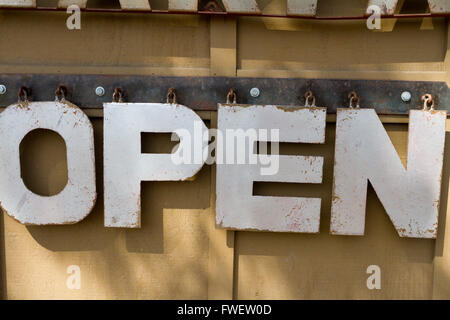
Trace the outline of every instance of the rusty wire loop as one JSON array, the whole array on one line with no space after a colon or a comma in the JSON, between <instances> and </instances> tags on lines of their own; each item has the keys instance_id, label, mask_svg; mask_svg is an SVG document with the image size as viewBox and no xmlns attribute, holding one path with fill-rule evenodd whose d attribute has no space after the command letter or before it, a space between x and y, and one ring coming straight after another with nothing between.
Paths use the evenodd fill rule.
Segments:
<instances>
[{"instance_id":1,"label":"rusty wire loop","mask_svg":"<svg viewBox=\"0 0 450 320\"><path fill-rule=\"evenodd\" d=\"M236 101L236 94L234 90L234 89L231 88L228 93L227 96L227 98L226 103L229 104L234 104L238 103Z\"/></svg>"},{"instance_id":2,"label":"rusty wire loop","mask_svg":"<svg viewBox=\"0 0 450 320\"><path fill-rule=\"evenodd\" d=\"M167 96L167 103L174 104L176 104L176 98L175 89L173 88L169 88Z\"/></svg>"},{"instance_id":3,"label":"rusty wire loop","mask_svg":"<svg viewBox=\"0 0 450 320\"><path fill-rule=\"evenodd\" d=\"M122 88L118 87L117 86L114 90L112 98L112 102L117 103L123 103L123 92L124 92Z\"/></svg>"},{"instance_id":4,"label":"rusty wire loop","mask_svg":"<svg viewBox=\"0 0 450 320\"><path fill-rule=\"evenodd\" d=\"M211 12L220 12L222 11L218 4L217 5L216 1L210 1L206 3L202 9L202 11Z\"/></svg>"},{"instance_id":5,"label":"rusty wire loop","mask_svg":"<svg viewBox=\"0 0 450 320\"><path fill-rule=\"evenodd\" d=\"M315 97L312 92L313 91L309 90L305 93L304 98L305 96L305 107L315 107ZM308 102L311 101L311 103Z\"/></svg>"},{"instance_id":6,"label":"rusty wire loop","mask_svg":"<svg viewBox=\"0 0 450 320\"><path fill-rule=\"evenodd\" d=\"M424 103L423 108L424 111L434 111L434 102L433 98L431 94L426 94L422 96L421 99L423 102Z\"/></svg>"},{"instance_id":7,"label":"rusty wire loop","mask_svg":"<svg viewBox=\"0 0 450 320\"><path fill-rule=\"evenodd\" d=\"M28 98L30 95L31 91L28 87L24 86L21 86L18 91L18 103L28 102Z\"/></svg>"},{"instance_id":8,"label":"rusty wire loop","mask_svg":"<svg viewBox=\"0 0 450 320\"><path fill-rule=\"evenodd\" d=\"M355 91L351 91L348 96L349 102L349 108L360 108L359 103L359 98L356 92Z\"/></svg>"},{"instance_id":9,"label":"rusty wire loop","mask_svg":"<svg viewBox=\"0 0 450 320\"><path fill-rule=\"evenodd\" d=\"M65 102L68 91L67 87L63 85L59 85L55 91L55 101L60 102Z\"/></svg>"}]
</instances>

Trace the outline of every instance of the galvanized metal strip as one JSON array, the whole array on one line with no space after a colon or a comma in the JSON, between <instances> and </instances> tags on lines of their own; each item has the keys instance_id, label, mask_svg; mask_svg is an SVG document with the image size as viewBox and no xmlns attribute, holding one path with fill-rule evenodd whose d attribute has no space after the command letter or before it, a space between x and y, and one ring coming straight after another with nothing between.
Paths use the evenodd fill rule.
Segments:
<instances>
[{"instance_id":1,"label":"galvanized metal strip","mask_svg":"<svg viewBox=\"0 0 450 320\"><path fill-rule=\"evenodd\" d=\"M445 13L450 13L450 1L448 0L428 0L428 3L430 8L430 12L434 14Z\"/></svg>"},{"instance_id":2,"label":"galvanized metal strip","mask_svg":"<svg viewBox=\"0 0 450 320\"><path fill-rule=\"evenodd\" d=\"M0 7L28 7L33 8L31 7L36 7L36 0L0 0Z\"/></svg>"},{"instance_id":3,"label":"galvanized metal strip","mask_svg":"<svg viewBox=\"0 0 450 320\"><path fill-rule=\"evenodd\" d=\"M232 13L259 13L261 12L255 0L222 0L222 2L227 12Z\"/></svg>"},{"instance_id":4,"label":"galvanized metal strip","mask_svg":"<svg viewBox=\"0 0 450 320\"><path fill-rule=\"evenodd\" d=\"M235 88L237 95L237 102L244 104L270 104L290 106L303 105L304 101L303 94L311 88L316 98L316 104L327 108L327 113L336 113L337 108L348 105L348 93L354 89L360 97L360 104L362 108L375 108L378 114L408 114L409 110L422 106L421 96L426 93L432 94L437 109L450 111L450 92L446 82L416 81L359 80L319 79L287 78L254 78L220 77L180 77L104 75L0 74L0 84L6 85L6 93L0 96L0 106L5 107L17 101L17 92L20 86L26 86L32 89L32 101L46 101L53 100L55 88L60 84L64 84L68 89L68 99L82 108L103 108L102 103L111 101L114 88L119 86L125 90L125 102L165 102L168 88L175 87L178 102L194 110L217 110L217 103L226 102L226 96L230 88ZM404 90L411 93L411 102L402 102L401 95ZM95 91L96 86L103 86L106 92L104 96L96 96ZM255 87L259 88L260 93L259 97L251 97L250 90Z\"/></svg>"},{"instance_id":5,"label":"galvanized metal strip","mask_svg":"<svg viewBox=\"0 0 450 320\"><path fill-rule=\"evenodd\" d=\"M198 9L198 0L168 0L168 10L171 11L177 11L196 12Z\"/></svg>"},{"instance_id":6,"label":"galvanized metal strip","mask_svg":"<svg viewBox=\"0 0 450 320\"><path fill-rule=\"evenodd\" d=\"M317 0L287 0L287 15L294 16L314 16L316 15L317 7Z\"/></svg>"},{"instance_id":7,"label":"galvanized metal strip","mask_svg":"<svg viewBox=\"0 0 450 320\"><path fill-rule=\"evenodd\" d=\"M150 11L151 9L150 5L148 0L120 0L120 5L123 11L124 10L135 10Z\"/></svg>"},{"instance_id":8,"label":"galvanized metal strip","mask_svg":"<svg viewBox=\"0 0 450 320\"><path fill-rule=\"evenodd\" d=\"M81 8L86 8L87 2L87 0L59 0L58 4L58 8L67 8L72 5L76 5Z\"/></svg>"},{"instance_id":9,"label":"galvanized metal strip","mask_svg":"<svg viewBox=\"0 0 450 320\"><path fill-rule=\"evenodd\" d=\"M398 0L369 0L367 7L366 14L370 14L372 13L369 9L370 6L375 5L379 7L381 11L381 15L394 15L397 6Z\"/></svg>"}]
</instances>

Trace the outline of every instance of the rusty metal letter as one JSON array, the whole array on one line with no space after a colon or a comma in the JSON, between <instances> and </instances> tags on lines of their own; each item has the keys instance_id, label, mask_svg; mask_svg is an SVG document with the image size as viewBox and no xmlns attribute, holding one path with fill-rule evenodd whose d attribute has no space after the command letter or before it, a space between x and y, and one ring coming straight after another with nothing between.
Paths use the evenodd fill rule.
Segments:
<instances>
[{"instance_id":1,"label":"rusty metal letter","mask_svg":"<svg viewBox=\"0 0 450 320\"><path fill-rule=\"evenodd\" d=\"M86 8L87 2L87 0L59 0L58 4L58 8L67 8L71 6L72 5L76 5L80 7L81 8Z\"/></svg>"},{"instance_id":2,"label":"rusty metal letter","mask_svg":"<svg viewBox=\"0 0 450 320\"><path fill-rule=\"evenodd\" d=\"M382 16L383 15L393 15L395 12L398 2L398 0L369 0L366 11L366 14L371 14L369 8L374 5L378 6L380 8Z\"/></svg>"},{"instance_id":3,"label":"rusty metal letter","mask_svg":"<svg viewBox=\"0 0 450 320\"><path fill-rule=\"evenodd\" d=\"M409 129L407 163L407 168L404 167L389 137L374 109L338 109L337 117L333 193L331 216L331 233L345 235L364 235L367 182L370 181L400 237L429 238L436 238L445 134L446 111L433 111L411 110L409 118Z\"/></svg>"},{"instance_id":4,"label":"rusty metal letter","mask_svg":"<svg viewBox=\"0 0 450 320\"><path fill-rule=\"evenodd\" d=\"M260 13L260 10L256 1L254 0L222 0L222 2L227 12L232 13Z\"/></svg>"},{"instance_id":5,"label":"rusty metal letter","mask_svg":"<svg viewBox=\"0 0 450 320\"><path fill-rule=\"evenodd\" d=\"M185 134L179 135L180 143L176 153L187 150L198 143L202 153L207 146L207 129L200 117L193 111L185 106L174 104L144 103L104 103L104 185L105 227L116 227L139 228L141 211L140 188L141 181L182 181L194 176L202 167L204 163L203 158L182 163L175 163L172 154L141 154L141 132L163 133L180 132ZM200 141L194 139L200 136Z\"/></svg>"},{"instance_id":6,"label":"rusty metal letter","mask_svg":"<svg viewBox=\"0 0 450 320\"><path fill-rule=\"evenodd\" d=\"M171 11L181 11L192 12L196 12L198 8L198 0L168 0L168 10Z\"/></svg>"},{"instance_id":7,"label":"rusty metal letter","mask_svg":"<svg viewBox=\"0 0 450 320\"><path fill-rule=\"evenodd\" d=\"M119 0L120 4L122 10L134 10L151 11L151 8L149 3L148 0Z\"/></svg>"},{"instance_id":8,"label":"rusty metal letter","mask_svg":"<svg viewBox=\"0 0 450 320\"><path fill-rule=\"evenodd\" d=\"M314 16L316 15L317 7L317 0L287 0L287 15L298 16Z\"/></svg>"},{"instance_id":9,"label":"rusty metal letter","mask_svg":"<svg viewBox=\"0 0 450 320\"><path fill-rule=\"evenodd\" d=\"M50 225L71 224L79 222L89 214L96 201L95 169L93 129L90 121L83 111L76 106L67 102L24 102L8 106L0 115L0 200L3 210L20 222L27 225ZM50 197L38 195L27 189L21 177L19 146L21 141L28 132L39 128L52 130L58 133L65 141L67 153L68 179L67 186L59 193Z\"/></svg>"},{"instance_id":10,"label":"rusty metal letter","mask_svg":"<svg viewBox=\"0 0 450 320\"><path fill-rule=\"evenodd\" d=\"M437 14L440 13L450 13L450 1L446 0L428 0L429 6L431 13Z\"/></svg>"},{"instance_id":11,"label":"rusty metal letter","mask_svg":"<svg viewBox=\"0 0 450 320\"><path fill-rule=\"evenodd\" d=\"M0 7L28 7L28 8L32 7L36 7L36 0L0 0Z\"/></svg>"},{"instance_id":12,"label":"rusty metal letter","mask_svg":"<svg viewBox=\"0 0 450 320\"><path fill-rule=\"evenodd\" d=\"M230 132L243 132L250 133L254 130L279 130L278 142L309 143L321 144L325 142L326 108L287 108L270 105L253 105L249 106L235 105L218 105L218 130L226 135L217 141L218 152L224 150L221 164L220 154L217 160L217 172L216 183L217 189L216 224L223 228L242 230L249 230L283 232L296 232L315 233L319 231L321 199L317 198L259 196L253 196L253 181L270 182L315 183L322 183L323 157L282 155L272 154L265 155L272 160L278 159L278 170L270 175L262 174L263 163L240 162L230 163L228 155L231 149L227 147L235 140L235 135L229 135ZM255 140L270 142L276 140L272 136L251 138L249 133L248 154L254 154ZM242 150L237 150L238 154L242 154Z\"/></svg>"}]
</instances>

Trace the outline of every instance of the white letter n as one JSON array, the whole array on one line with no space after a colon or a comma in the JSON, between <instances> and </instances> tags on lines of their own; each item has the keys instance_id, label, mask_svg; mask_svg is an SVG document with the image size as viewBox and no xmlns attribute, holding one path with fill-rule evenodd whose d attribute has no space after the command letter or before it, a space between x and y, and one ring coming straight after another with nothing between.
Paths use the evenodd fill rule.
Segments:
<instances>
[{"instance_id":1,"label":"white letter n","mask_svg":"<svg viewBox=\"0 0 450 320\"><path fill-rule=\"evenodd\" d=\"M407 170L403 165L384 127L373 109L338 109L337 116L333 193L331 213L331 234L364 235L367 181L370 181L400 237L436 238L445 134L446 111L433 111L411 110L409 117L409 129L407 163Z\"/></svg>"}]
</instances>

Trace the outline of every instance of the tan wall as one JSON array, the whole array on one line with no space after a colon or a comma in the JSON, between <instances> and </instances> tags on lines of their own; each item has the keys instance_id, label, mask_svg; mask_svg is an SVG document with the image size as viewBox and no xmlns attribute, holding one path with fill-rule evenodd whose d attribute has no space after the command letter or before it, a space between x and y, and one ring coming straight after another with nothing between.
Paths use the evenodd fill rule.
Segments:
<instances>
[{"instance_id":1,"label":"tan wall","mask_svg":"<svg viewBox=\"0 0 450 320\"><path fill-rule=\"evenodd\" d=\"M255 192L264 195L309 195L322 197L320 234L314 235L224 231L214 228L215 168L206 165L193 182L177 182L143 183L142 229L133 230L104 228L103 222L102 175L102 112L88 111L95 129L98 200L93 212L82 222L69 226L25 227L4 214L0 221L0 290L4 299L68 298L193 298L357 298L450 298L450 260L447 209L450 145L446 144L439 234L436 240L400 239L373 190L369 188L367 207L366 235L362 237L330 236L329 232L334 136L334 119L329 116L326 144L322 146L282 146L282 152L325 156L324 183L316 186L272 184L256 185ZM205 75L423 80L449 81L448 23L445 19L397 21L394 28L385 25L385 33L366 30L364 22L301 22L288 19L234 18L210 18L202 16L170 16L90 13L82 15L82 31L68 31L65 27L65 13L0 11L0 73L62 73L186 75ZM22 174L32 191L45 194L57 192L65 183L64 144L53 135L43 132L27 137L22 146ZM382 119L401 157L405 161L407 134L407 117L384 117ZM366 1L342 1L343 6L333 6L331 1L323 1L318 14L342 14L347 9L357 15ZM380 265L382 273L382 289L370 291L366 286L366 267L372 264ZM70 265L80 265L83 282L80 290L68 290L66 268ZM283 9L283 1L257 1L266 12L276 12ZM216 112L201 112L201 116L214 128L216 124ZM151 147L168 145L163 136L143 142Z\"/></svg>"}]
</instances>

